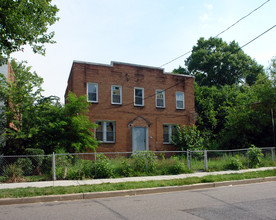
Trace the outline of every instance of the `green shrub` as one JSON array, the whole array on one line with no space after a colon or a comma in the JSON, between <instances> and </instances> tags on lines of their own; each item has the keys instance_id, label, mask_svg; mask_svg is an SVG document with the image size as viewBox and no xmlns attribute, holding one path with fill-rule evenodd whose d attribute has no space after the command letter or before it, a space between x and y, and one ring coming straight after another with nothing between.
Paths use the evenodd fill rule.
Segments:
<instances>
[{"instance_id":1,"label":"green shrub","mask_svg":"<svg viewBox=\"0 0 276 220\"><path fill-rule=\"evenodd\" d=\"M82 171L84 175L85 178L92 178L90 179L94 178L95 174L95 165L93 161L87 160L81 160L82 164Z\"/></svg>"},{"instance_id":2,"label":"green shrub","mask_svg":"<svg viewBox=\"0 0 276 220\"><path fill-rule=\"evenodd\" d=\"M261 159L264 155L262 154L261 149L256 147L257 146L252 145L251 146L248 151L249 163L249 167L251 168L255 168L259 167L260 163L261 163Z\"/></svg>"},{"instance_id":3,"label":"green shrub","mask_svg":"<svg viewBox=\"0 0 276 220\"><path fill-rule=\"evenodd\" d=\"M119 174L119 176L121 176L128 177L133 176L134 172L134 170L132 166L131 165L130 160L122 157L121 160L120 166L118 170Z\"/></svg>"},{"instance_id":4,"label":"green shrub","mask_svg":"<svg viewBox=\"0 0 276 220\"><path fill-rule=\"evenodd\" d=\"M234 170L238 170L242 169L242 161L241 163L240 159L238 155L234 155L236 156L230 158L230 160L229 164L226 165L226 169Z\"/></svg>"},{"instance_id":5,"label":"green shrub","mask_svg":"<svg viewBox=\"0 0 276 220\"><path fill-rule=\"evenodd\" d=\"M82 167L76 166L77 165L69 167L67 169L66 179L71 180L81 180L85 178L85 175L82 169Z\"/></svg>"},{"instance_id":6,"label":"green shrub","mask_svg":"<svg viewBox=\"0 0 276 220\"><path fill-rule=\"evenodd\" d=\"M26 176L30 176L34 173L33 172L32 162L30 158L19 158L16 162L15 164L22 169L24 175Z\"/></svg>"},{"instance_id":7,"label":"green shrub","mask_svg":"<svg viewBox=\"0 0 276 220\"><path fill-rule=\"evenodd\" d=\"M30 158L32 162L33 171L34 173L32 174L36 174L41 175L41 166L43 162L44 158L45 159L43 155L44 155L44 150L40 149L28 148L25 149L25 154L28 155L38 155L36 156L31 156Z\"/></svg>"},{"instance_id":8,"label":"green shrub","mask_svg":"<svg viewBox=\"0 0 276 220\"><path fill-rule=\"evenodd\" d=\"M4 170L3 175L5 179L5 182L17 182L24 181L23 175L23 171L22 170L19 166L14 163L15 164L10 164L6 166Z\"/></svg>"},{"instance_id":9,"label":"green shrub","mask_svg":"<svg viewBox=\"0 0 276 220\"><path fill-rule=\"evenodd\" d=\"M111 163L109 159L105 155L101 154L97 154L97 158L95 166L96 166L96 177L99 178L110 178L114 176L114 175Z\"/></svg>"},{"instance_id":10,"label":"green shrub","mask_svg":"<svg viewBox=\"0 0 276 220\"><path fill-rule=\"evenodd\" d=\"M149 151L140 151L138 152L134 152L136 153L131 156L132 160L133 158L134 167L134 171L137 172L142 172L149 173L153 172L156 168L157 162L157 157L153 152Z\"/></svg>"},{"instance_id":11,"label":"green shrub","mask_svg":"<svg viewBox=\"0 0 276 220\"><path fill-rule=\"evenodd\" d=\"M180 161L178 157L173 157L172 160L173 158L174 162L172 166L170 167L169 168L169 174L178 174L185 173L186 169L185 164Z\"/></svg>"}]
</instances>

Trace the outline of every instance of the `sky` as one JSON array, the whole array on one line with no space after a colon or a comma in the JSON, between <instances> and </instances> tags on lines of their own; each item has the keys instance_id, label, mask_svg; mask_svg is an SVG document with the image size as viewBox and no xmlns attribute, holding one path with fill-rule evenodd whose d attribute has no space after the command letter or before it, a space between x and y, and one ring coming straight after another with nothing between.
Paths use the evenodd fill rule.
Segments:
<instances>
[{"instance_id":1,"label":"sky","mask_svg":"<svg viewBox=\"0 0 276 220\"><path fill-rule=\"evenodd\" d=\"M58 15L61 19L49 28L49 32L54 31L56 44L46 44L46 55L33 54L30 47L26 46L23 52L18 52L11 55L19 61L24 60L28 61L28 66L32 66L32 71L36 71L44 80L43 88L45 96L55 95L61 98L61 102L64 103L64 96L70 71L74 60L107 64L114 61L159 67L191 50L200 37L208 38L216 35L261 5L268 0L135 0L53 0L59 9ZM234 40L242 46L276 24L276 0L270 0L262 7L218 37L229 43ZM267 68L273 56L276 56L276 27L242 49L245 53ZM184 61L191 54L188 54L163 67L165 72L170 72L174 69L184 65Z\"/></svg>"}]
</instances>

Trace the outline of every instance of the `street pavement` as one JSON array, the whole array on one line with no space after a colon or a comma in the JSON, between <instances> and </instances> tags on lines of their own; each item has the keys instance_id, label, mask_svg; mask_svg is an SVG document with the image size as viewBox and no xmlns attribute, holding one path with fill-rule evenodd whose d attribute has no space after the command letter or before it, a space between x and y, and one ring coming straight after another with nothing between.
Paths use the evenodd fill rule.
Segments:
<instances>
[{"instance_id":1,"label":"street pavement","mask_svg":"<svg viewBox=\"0 0 276 220\"><path fill-rule=\"evenodd\" d=\"M55 220L64 219L68 220L79 219L119 219L126 220L130 219L137 220L166 220L170 219L205 220L219 220L223 219L236 220L270 220L275 219L276 213L275 204L276 206L276 181L263 183L221 187L197 190L193 190L132 196L122 196L111 198L100 198L74 201L44 202L29 204L21 204L0 206L0 220L12 219L17 220L25 220L48 219Z\"/></svg>"}]
</instances>

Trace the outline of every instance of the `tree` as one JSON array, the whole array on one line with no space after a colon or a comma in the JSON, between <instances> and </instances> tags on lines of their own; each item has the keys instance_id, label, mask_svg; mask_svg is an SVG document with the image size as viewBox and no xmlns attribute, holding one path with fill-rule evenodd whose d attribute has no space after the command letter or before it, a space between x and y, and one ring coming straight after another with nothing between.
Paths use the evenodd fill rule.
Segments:
<instances>
[{"instance_id":1,"label":"tree","mask_svg":"<svg viewBox=\"0 0 276 220\"><path fill-rule=\"evenodd\" d=\"M1 0L0 3L0 58L4 58L4 60L9 57L12 52L19 51L23 51L23 46L29 44L32 48L34 53L46 54L45 53L44 43L53 43L54 32L47 33L48 27L52 25L59 19L56 15L58 11L57 5L51 5L51 0Z\"/></svg>"},{"instance_id":2,"label":"tree","mask_svg":"<svg viewBox=\"0 0 276 220\"><path fill-rule=\"evenodd\" d=\"M230 42L229 44L225 42L220 38L212 38L212 37L207 40L203 38L199 39L196 46L194 46L192 50L192 54L188 57L185 63L190 74L195 76L195 80L199 86L216 86L220 87L226 85L231 85L241 83L246 83L250 85L254 84L259 74L264 75L264 71L262 66L258 64L242 51L239 46L235 41Z\"/></svg>"},{"instance_id":3,"label":"tree","mask_svg":"<svg viewBox=\"0 0 276 220\"><path fill-rule=\"evenodd\" d=\"M30 68L23 63L18 64L14 61L10 61L14 71L14 76L15 80L11 82L1 79L0 92L5 102L3 115L7 122L5 136L7 140L7 145L2 149L2 153L9 154L23 154L27 148L43 149L45 153L51 153L57 150L61 150L73 152L81 152L89 150L95 150L97 143L92 132L94 124L90 122L86 114L88 110L89 106L85 96L77 97L73 94L69 94L67 100L67 104L63 106L59 102L59 98L54 96L45 97L40 93L43 91L41 87L43 80L35 73L30 72Z\"/></svg>"},{"instance_id":4,"label":"tree","mask_svg":"<svg viewBox=\"0 0 276 220\"><path fill-rule=\"evenodd\" d=\"M203 148L203 141L204 141L200 134L200 132L195 125L194 125L187 127L185 125L181 127L179 126L176 127L176 131L172 137L172 143L178 147L181 151L194 150L202 150Z\"/></svg>"},{"instance_id":5,"label":"tree","mask_svg":"<svg viewBox=\"0 0 276 220\"><path fill-rule=\"evenodd\" d=\"M235 100L237 104L233 107L228 109L228 112L226 116L225 127L222 129L219 137L220 141L220 145L227 149L248 147L252 144L261 147L273 146L273 135L271 110L276 111L276 73L273 68L275 64L275 59L274 57L270 70L266 76L259 76L255 84L250 87L243 87L243 91L239 94Z\"/></svg>"}]
</instances>

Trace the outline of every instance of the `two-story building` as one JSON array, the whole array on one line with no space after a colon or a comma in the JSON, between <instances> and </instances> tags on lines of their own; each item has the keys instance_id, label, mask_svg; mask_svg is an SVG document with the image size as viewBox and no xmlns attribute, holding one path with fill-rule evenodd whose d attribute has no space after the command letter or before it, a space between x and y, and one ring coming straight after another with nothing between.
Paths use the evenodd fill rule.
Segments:
<instances>
[{"instance_id":1,"label":"two-story building","mask_svg":"<svg viewBox=\"0 0 276 220\"><path fill-rule=\"evenodd\" d=\"M74 61L71 70L65 95L66 96L70 90L78 96L87 94L87 101L92 103L89 113L89 120L98 125L94 132L95 136L101 143L97 151L100 152L133 152L139 150L150 150L154 151L173 150L175 149L171 142L171 136L174 131L176 125L193 125L195 120L194 91L194 79L192 76L168 73L165 73L163 68L145 66L118 62L113 62L109 65L86 62Z\"/></svg>"}]
</instances>

